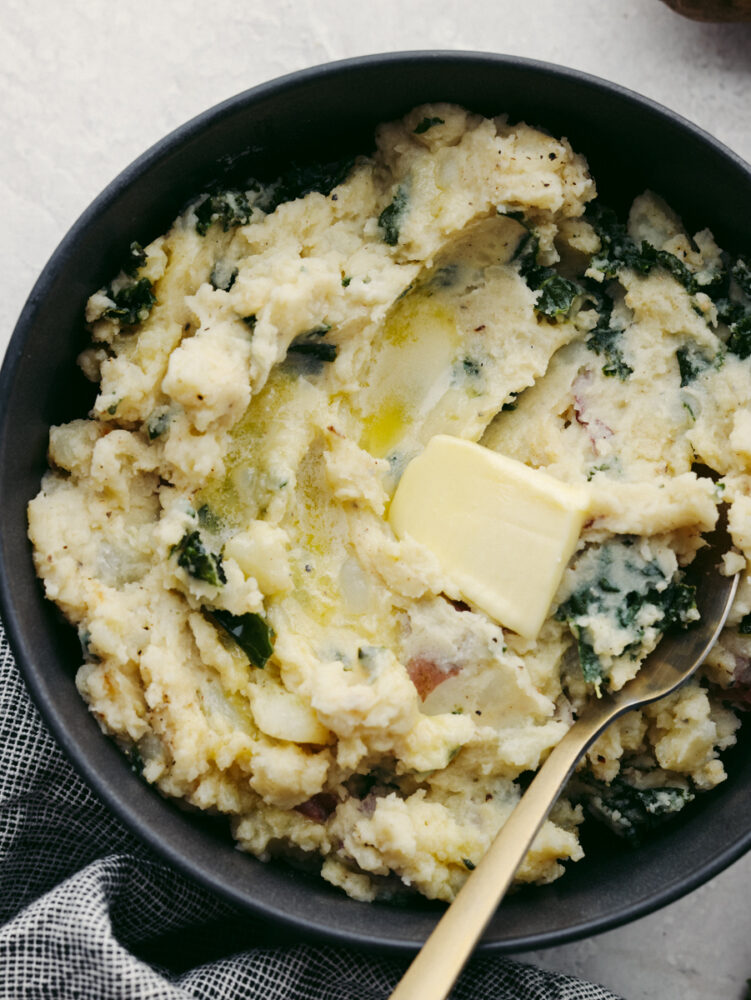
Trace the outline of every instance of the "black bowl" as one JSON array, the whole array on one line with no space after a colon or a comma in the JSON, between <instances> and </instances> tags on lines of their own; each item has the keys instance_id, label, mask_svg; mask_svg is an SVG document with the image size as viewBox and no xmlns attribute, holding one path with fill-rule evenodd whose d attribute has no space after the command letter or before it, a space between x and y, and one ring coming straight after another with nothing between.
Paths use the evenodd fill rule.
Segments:
<instances>
[{"instance_id":1,"label":"black bowl","mask_svg":"<svg viewBox=\"0 0 751 1000\"><path fill-rule=\"evenodd\" d=\"M647 186L665 196L691 228L711 227L722 246L735 251L750 240L751 168L702 131L646 99L581 73L516 58L479 54L425 52L367 57L303 71L246 92L205 113L162 140L114 180L74 226L46 266L21 315L0 374L0 508L3 514L0 602L13 652L44 718L79 771L115 813L170 863L230 900L308 933L324 934L343 942L412 950L425 940L442 908L421 900L398 906L354 902L316 877L280 864L265 865L233 848L225 823L183 812L140 780L90 716L72 681L81 656L77 640L43 596L34 574L26 532L26 504L37 491L44 468L49 426L86 413L91 394L75 371L74 358L83 341L82 316L87 296L112 276L133 238L144 244L165 230L187 200L216 179L272 178L289 162L327 161L347 153L371 151L373 126L426 101L453 101L490 116L502 112L568 137L588 158L604 201L621 210ZM751 845L751 749L741 745L727 756L730 778L636 851L590 828L585 859L552 886L524 890L507 898L489 926L483 945L502 951L549 946L615 926L671 901L719 872Z\"/></svg>"}]
</instances>

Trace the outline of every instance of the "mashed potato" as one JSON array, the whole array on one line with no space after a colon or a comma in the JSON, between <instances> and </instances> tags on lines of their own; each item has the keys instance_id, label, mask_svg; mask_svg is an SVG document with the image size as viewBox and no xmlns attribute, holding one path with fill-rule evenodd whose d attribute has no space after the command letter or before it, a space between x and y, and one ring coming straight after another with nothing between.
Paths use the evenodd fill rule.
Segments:
<instances>
[{"instance_id":1,"label":"mashed potato","mask_svg":"<svg viewBox=\"0 0 751 1000\"><path fill-rule=\"evenodd\" d=\"M79 631L84 658L76 683L98 721L162 793L229 816L239 847L263 859L279 854L318 862L323 877L359 900L409 889L450 901L586 698L624 685L667 626L695 618L691 590L680 577L726 500L736 549L727 571L745 570L731 621L701 674L676 694L616 722L589 752L570 794L558 803L517 874L520 882L548 883L582 855L577 833L586 806L631 836L725 778L718 753L734 742L737 720L727 703L746 697L751 659L751 587L745 574L751 536L751 267L720 252L708 230L689 237L668 207L651 192L636 198L625 227L599 205L586 163L566 142L534 129L437 103L378 129L376 153L332 173L293 171L276 184L202 195L146 250L134 244L122 272L87 303L92 345L80 362L100 390L90 416L50 431L50 469L29 509L30 537L46 592ZM589 491L590 514L541 632L525 640L467 603L432 552L389 528L388 507L405 465L438 433L469 439Z\"/></svg>"}]
</instances>

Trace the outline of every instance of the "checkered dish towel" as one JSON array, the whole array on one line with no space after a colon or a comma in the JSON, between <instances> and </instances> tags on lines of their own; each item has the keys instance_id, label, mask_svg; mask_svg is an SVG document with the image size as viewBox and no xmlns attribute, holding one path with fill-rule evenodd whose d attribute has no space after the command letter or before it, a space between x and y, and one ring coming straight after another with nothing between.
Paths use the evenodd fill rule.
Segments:
<instances>
[{"instance_id":1,"label":"checkered dish towel","mask_svg":"<svg viewBox=\"0 0 751 1000\"><path fill-rule=\"evenodd\" d=\"M289 941L289 932L253 919L168 867L134 837L109 812L80 779L45 728L26 691L0 625L0 1000L189 1000L221 1000L378 1000L388 997L408 963L408 958L379 957L351 950ZM457 1000L619 1000L603 988L496 957L478 957L465 971L452 995Z\"/></svg>"}]
</instances>

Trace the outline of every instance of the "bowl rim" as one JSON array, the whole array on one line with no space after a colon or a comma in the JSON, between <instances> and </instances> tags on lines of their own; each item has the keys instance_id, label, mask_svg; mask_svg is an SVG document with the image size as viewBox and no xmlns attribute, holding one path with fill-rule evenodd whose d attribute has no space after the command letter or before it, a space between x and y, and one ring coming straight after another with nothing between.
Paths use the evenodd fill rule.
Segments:
<instances>
[{"instance_id":1,"label":"bowl rim","mask_svg":"<svg viewBox=\"0 0 751 1000\"><path fill-rule=\"evenodd\" d=\"M515 55L469 50L411 50L363 55L325 63L292 72L248 88L204 110L166 134L120 171L82 212L58 244L34 284L10 338L0 373L0 433L5 426L12 384L27 341L33 329L35 312L50 290L60 266L92 220L113 204L145 171L208 127L245 106L310 82L371 67L408 63L485 64L490 67L507 67L585 84L685 129L751 178L751 166L738 154L690 120L654 100L621 85L576 69ZM351 929L313 928L305 917L281 911L262 899L250 901L245 893L205 872L200 863L158 836L150 827L139 826L124 797L112 788L78 746L77 740L61 723L55 711L55 705L20 622L10 581L3 565L0 574L0 610L9 643L19 669L44 722L77 771L120 821L169 865L220 896L260 916L269 917L308 937L334 940L359 947L405 953L415 951L421 943ZM607 916L582 919L566 928L524 935L510 940L481 940L479 947L483 951L514 952L558 945L603 932L646 915L674 901L708 881L751 849L751 828L745 835L707 860L703 865L652 895L621 906Z\"/></svg>"}]
</instances>

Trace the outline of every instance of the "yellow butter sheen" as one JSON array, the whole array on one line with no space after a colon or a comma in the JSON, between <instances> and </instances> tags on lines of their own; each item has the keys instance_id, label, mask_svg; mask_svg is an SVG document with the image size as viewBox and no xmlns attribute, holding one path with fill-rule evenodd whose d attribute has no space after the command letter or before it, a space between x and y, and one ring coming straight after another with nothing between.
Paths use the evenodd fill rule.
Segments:
<instances>
[{"instance_id":1,"label":"yellow butter sheen","mask_svg":"<svg viewBox=\"0 0 751 1000\"><path fill-rule=\"evenodd\" d=\"M390 507L389 520L398 537L410 536L430 549L464 598L508 628L528 638L535 638L544 622L564 570L575 548L588 511L588 492L585 487L566 484L545 473L471 442L440 434L430 440L425 450L407 466Z\"/></svg>"}]
</instances>

